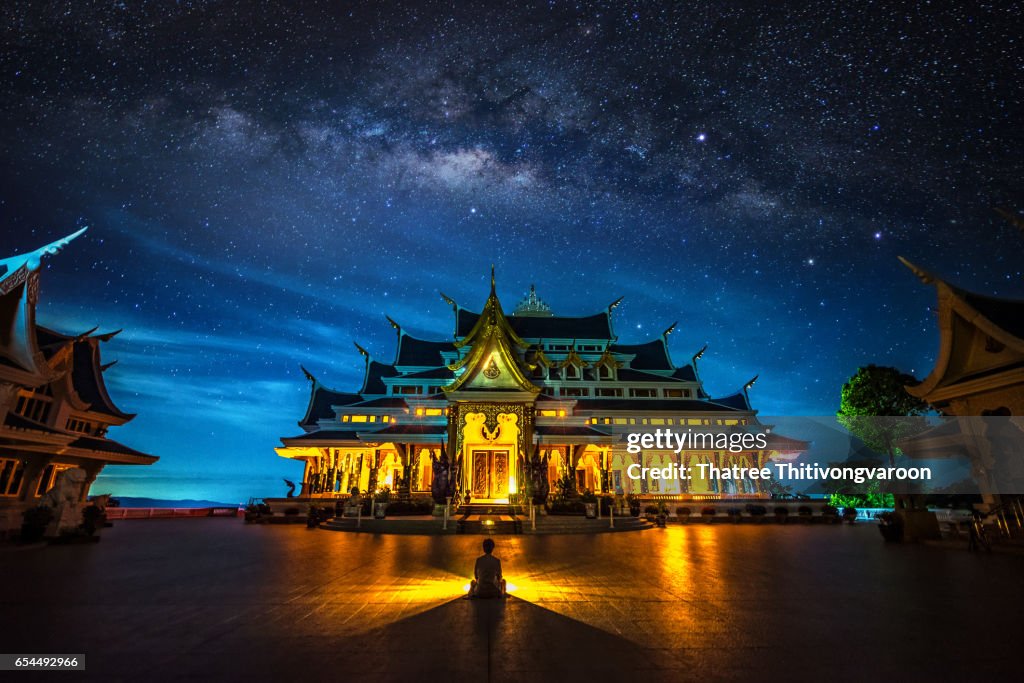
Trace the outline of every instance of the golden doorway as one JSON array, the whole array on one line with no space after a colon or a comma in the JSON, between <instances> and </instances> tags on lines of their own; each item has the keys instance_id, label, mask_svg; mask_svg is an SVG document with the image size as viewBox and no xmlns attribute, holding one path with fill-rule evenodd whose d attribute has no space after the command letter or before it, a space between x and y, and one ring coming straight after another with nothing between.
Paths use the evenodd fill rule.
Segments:
<instances>
[{"instance_id":1,"label":"golden doorway","mask_svg":"<svg viewBox=\"0 0 1024 683\"><path fill-rule=\"evenodd\" d=\"M473 499L507 499L509 492L509 450L473 450L472 455L472 473L471 494Z\"/></svg>"}]
</instances>

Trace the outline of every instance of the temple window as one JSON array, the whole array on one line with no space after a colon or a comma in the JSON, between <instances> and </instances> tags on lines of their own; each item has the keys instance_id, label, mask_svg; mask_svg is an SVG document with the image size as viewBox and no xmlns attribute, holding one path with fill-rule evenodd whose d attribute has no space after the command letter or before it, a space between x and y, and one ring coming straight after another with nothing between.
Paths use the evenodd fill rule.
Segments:
<instances>
[{"instance_id":1,"label":"temple window","mask_svg":"<svg viewBox=\"0 0 1024 683\"><path fill-rule=\"evenodd\" d=\"M656 389L640 388L630 388L629 393L630 397L656 397L657 393Z\"/></svg>"},{"instance_id":2,"label":"temple window","mask_svg":"<svg viewBox=\"0 0 1024 683\"><path fill-rule=\"evenodd\" d=\"M412 395L423 393L423 387L420 385L397 385L392 388L393 394Z\"/></svg>"},{"instance_id":3,"label":"temple window","mask_svg":"<svg viewBox=\"0 0 1024 683\"><path fill-rule=\"evenodd\" d=\"M582 387L563 387L561 390L561 394L565 396L582 397L589 396L589 389Z\"/></svg>"},{"instance_id":4,"label":"temple window","mask_svg":"<svg viewBox=\"0 0 1024 683\"><path fill-rule=\"evenodd\" d=\"M24 465L22 461L15 459L5 458L0 460L0 496L17 496L20 490L24 472Z\"/></svg>"},{"instance_id":5,"label":"temple window","mask_svg":"<svg viewBox=\"0 0 1024 683\"><path fill-rule=\"evenodd\" d=\"M16 413L28 419L42 423L48 419L51 407L50 399L37 397L30 394L20 394L15 409Z\"/></svg>"},{"instance_id":6,"label":"temple window","mask_svg":"<svg viewBox=\"0 0 1024 683\"><path fill-rule=\"evenodd\" d=\"M41 496L53 486L59 474L75 466L70 464L51 463L45 468L37 486L35 496Z\"/></svg>"},{"instance_id":7,"label":"temple window","mask_svg":"<svg viewBox=\"0 0 1024 683\"><path fill-rule=\"evenodd\" d=\"M621 388L597 388L595 391L596 396L607 397L622 397L623 393Z\"/></svg>"},{"instance_id":8,"label":"temple window","mask_svg":"<svg viewBox=\"0 0 1024 683\"><path fill-rule=\"evenodd\" d=\"M605 380L610 380L614 379L614 374L612 369L607 365L601 365L598 369L598 374L600 379Z\"/></svg>"},{"instance_id":9,"label":"temple window","mask_svg":"<svg viewBox=\"0 0 1024 683\"><path fill-rule=\"evenodd\" d=\"M69 431L86 434L90 434L99 433L99 430L94 428L93 424L79 419L69 418L66 423L66 429Z\"/></svg>"},{"instance_id":10,"label":"temple window","mask_svg":"<svg viewBox=\"0 0 1024 683\"><path fill-rule=\"evenodd\" d=\"M565 379L577 379L580 377L580 373L579 368L574 365L570 364L565 367Z\"/></svg>"}]
</instances>

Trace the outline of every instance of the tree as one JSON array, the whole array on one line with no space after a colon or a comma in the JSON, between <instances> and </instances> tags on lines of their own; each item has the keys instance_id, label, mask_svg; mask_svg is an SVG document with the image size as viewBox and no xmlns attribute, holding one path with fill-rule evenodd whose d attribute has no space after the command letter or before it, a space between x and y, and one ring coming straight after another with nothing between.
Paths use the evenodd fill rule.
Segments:
<instances>
[{"instance_id":1,"label":"tree","mask_svg":"<svg viewBox=\"0 0 1024 683\"><path fill-rule=\"evenodd\" d=\"M863 441L870 449L888 454L890 466L894 466L899 441L923 430L926 425L923 416L928 410L927 404L907 392L904 387L918 383L915 378L892 367L881 367L872 364L861 368L842 387L840 408L836 415L840 423Z\"/></svg>"}]
</instances>

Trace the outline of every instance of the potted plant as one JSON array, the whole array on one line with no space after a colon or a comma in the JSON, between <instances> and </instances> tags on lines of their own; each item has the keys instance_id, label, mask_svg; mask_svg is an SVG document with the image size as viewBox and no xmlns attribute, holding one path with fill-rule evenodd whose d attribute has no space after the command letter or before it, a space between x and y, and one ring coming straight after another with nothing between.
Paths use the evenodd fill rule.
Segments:
<instances>
[{"instance_id":1,"label":"potted plant","mask_svg":"<svg viewBox=\"0 0 1024 683\"><path fill-rule=\"evenodd\" d=\"M386 518L387 510L390 499L390 488L386 486L379 490L374 501L373 510L373 515L375 519L382 519Z\"/></svg>"},{"instance_id":2,"label":"potted plant","mask_svg":"<svg viewBox=\"0 0 1024 683\"><path fill-rule=\"evenodd\" d=\"M714 517L716 516L718 511L716 506L704 506L701 511L701 516L704 522L710 523L714 521Z\"/></svg>"},{"instance_id":3,"label":"potted plant","mask_svg":"<svg viewBox=\"0 0 1024 683\"><path fill-rule=\"evenodd\" d=\"M655 518L655 522L658 527L665 528L668 518L668 506L664 501L660 501L657 506L657 512Z\"/></svg>"},{"instance_id":4,"label":"potted plant","mask_svg":"<svg viewBox=\"0 0 1024 683\"><path fill-rule=\"evenodd\" d=\"M640 513L640 502L638 497L634 494L627 494L625 497L626 503L629 509L630 516L639 517Z\"/></svg>"},{"instance_id":5,"label":"potted plant","mask_svg":"<svg viewBox=\"0 0 1024 683\"><path fill-rule=\"evenodd\" d=\"M690 508L683 506L676 508L676 513L677 519L683 523L688 522L691 514Z\"/></svg>"},{"instance_id":6,"label":"potted plant","mask_svg":"<svg viewBox=\"0 0 1024 683\"><path fill-rule=\"evenodd\" d=\"M854 524L856 520L857 516L857 511L855 507L848 506L843 508L842 515L843 520L850 524Z\"/></svg>"},{"instance_id":7,"label":"potted plant","mask_svg":"<svg viewBox=\"0 0 1024 683\"><path fill-rule=\"evenodd\" d=\"M774 514L776 523L781 524L785 524L789 515L789 511L787 507L783 506L776 506L774 509Z\"/></svg>"},{"instance_id":8,"label":"potted plant","mask_svg":"<svg viewBox=\"0 0 1024 683\"><path fill-rule=\"evenodd\" d=\"M588 489L583 494L581 497L585 510L585 517L588 519L597 519L597 498L595 494Z\"/></svg>"}]
</instances>

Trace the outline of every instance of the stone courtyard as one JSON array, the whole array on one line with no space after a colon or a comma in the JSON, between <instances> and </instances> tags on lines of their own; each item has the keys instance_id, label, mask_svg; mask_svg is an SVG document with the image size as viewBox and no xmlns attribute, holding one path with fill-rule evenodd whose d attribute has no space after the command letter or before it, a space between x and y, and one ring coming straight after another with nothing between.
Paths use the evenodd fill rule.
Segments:
<instances>
[{"instance_id":1,"label":"stone courtyard","mask_svg":"<svg viewBox=\"0 0 1024 683\"><path fill-rule=\"evenodd\" d=\"M97 545L6 549L0 555L0 612L3 616L3 653L85 653L87 671L60 677L137 680L451 680L464 681L753 680L962 680L1011 675L1019 668L1019 608L1024 602L1024 557L1007 555L972 555L961 549L884 544L873 524L822 526L689 525L624 534L496 537L512 597L503 602L460 599L479 549L480 536L392 536L334 533L293 525L247 526L233 519L119 521Z\"/></svg>"}]
</instances>

